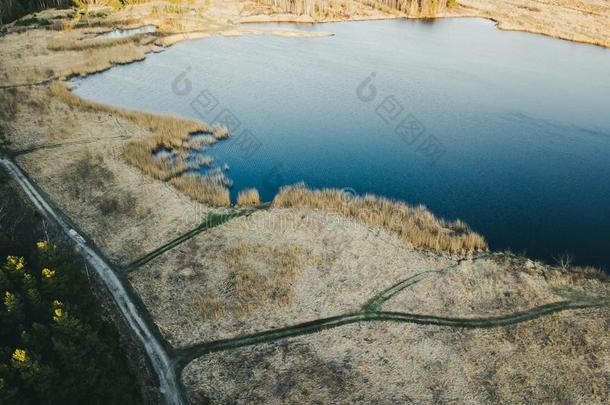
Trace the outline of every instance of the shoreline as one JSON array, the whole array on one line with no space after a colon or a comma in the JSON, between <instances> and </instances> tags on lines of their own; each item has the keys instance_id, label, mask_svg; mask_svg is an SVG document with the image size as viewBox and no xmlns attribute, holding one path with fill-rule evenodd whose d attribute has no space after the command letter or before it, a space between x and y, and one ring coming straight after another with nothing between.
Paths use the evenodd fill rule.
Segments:
<instances>
[{"instance_id":1,"label":"shoreline","mask_svg":"<svg viewBox=\"0 0 610 405\"><path fill-rule=\"evenodd\" d=\"M8 56L0 62L0 77L9 81L44 79L41 83L0 89L0 143L6 135L11 144L0 148L26 151L15 158L31 180L86 235L88 244L108 258L113 272L135 300L141 315L170 356L168 371L175 371L186 395L194 401L211 399L228 402L254 393L260 399L281 400L298 403L305 397L325 403L347 398L355 402L390 402L398 398L423 398L424 403L468 397L480 402L515 403L526 397L537 401L571 399L592 404L609 395L604 370L610 347L604 345L610 311L606 309L573 309L532 319L518 325L486 329L384 322L358 323L276 341L257 341L252 334L267 336L292 325L323 322L323 318L358 311L408 314L413 319L504 317L538 307L554 307L568 300L609 300L610 283L592 269L573 267L568 261L553 266L512 253L479 254L485 244L461 222L448 223L423 210L412 216L416 224L424 223L426 230L384 226L401 224L412 213L407 206L398 220L379 218L375 209L351 212L353 202L365 206L369 200L333 195L333 191L294 190L275 206L237 216L235 208L215 208L192 199L167 182L159 180L126 161L125 148L134 142L164 141L180 145L194 129L210 129L204 122L101 105L64 90L66 77L95 75L118 64L132 63L189 38L187 32L165 32L122 43L109 41L105 47L85 46L100 29L84 27L66 33L34 29L0 38L0 45ZM200 356L218 339L246 340L254 345ZM235 27L208 22L199 26L201 36L235 32ZM46 44L57 35L65 35L58 50L50 50ZM127 27L166 24L160 17ZM394 214L388 203L381 201L379 206ZM156 42L171 37L163 47ZM551 337L542 343L539 336Z\"/></svg>"},{"instance_id":2,"label":"shoreline","mask_svg":"<svg viewBox=\"0 0 610 405\"><path fill-rule=\"evenodd\" d=\"M294 29L287 30L277 29L256 29L240 27L241 23L233 27L217 27L199 31L163 32L159 30L159 24L146 20L137 24L119 25L115 27L105 26L101 28L76 28L77 40L86 41L92 46L82 46L66 45L67 49L97 50L98 47L111 49L118 44L133 44L143 52L138 56L119 62L111 62L101 68L77 70L67 75L46 79L41 82L14 85L4 88L33 86L62 83L67 85L70 79L77 77L83 78L106 71L117 65L124 65L142 61L151 53L158 53L182 41L203 39L215 35L230 36L255 35L275 35L287 37L321 37L335 35L331 32L313 32ZM83 98L69 90L64 96L62 91L53 93L55 97L74 107L89 109L94 112L104 112L120 116L132 120L137 125L142 126L142 116L161 122L168 119L175 120L181 128L169 139L170 144L185 142L194 132L209 131L210 127L207 123L169 115L164 115L100 104ZM146 167L135 163L135 159L128 159L132 166L138 168L145 175L171 185L175 189L193 200L208 204L215 201L227 201L224 191L213 189L211 196L199 197L200 191L193 190L192 181L172 181L182 175L173 173L152 175ZM342 19L330 18L322 21L308 22L290 22L276 20L272 22L248 22L244 24L268 24L272 23L305 24L310 25L332 23L404 19L411 20L426 19L435 20L427 17L421 18L387 14L383 16ZM105 41L108 45L95 45L96 37L102 33L107 33L116 30L130 30L154 26L158 32L147 33ZM441 15L436 18L479 18L492 21L497 28L501 29L498 22L492 18L466 15ZM152 151L164 147L166 140L161 140L145 147ZM229 201L218 205L221 207L235 207L234 203ZM154 142L153 138L144 138L135 143ZM63 49L61 42L55 47L59 50ZM35 145L29 148L36 149L39 147ZM211 208L218 204L212 203Z\"/></svg>"}]
</instances>

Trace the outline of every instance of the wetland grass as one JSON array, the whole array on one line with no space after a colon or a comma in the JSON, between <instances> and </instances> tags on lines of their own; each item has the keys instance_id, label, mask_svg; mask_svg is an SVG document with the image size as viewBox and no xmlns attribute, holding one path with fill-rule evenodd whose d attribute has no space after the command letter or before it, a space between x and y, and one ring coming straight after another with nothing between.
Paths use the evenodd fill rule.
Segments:
<instances>
[{"instance_id":1,"label":"wetland grass","mask_svg":"<svg viewBox=\"0 0 610 405\"><path fill-rule=\"evenodd\" d=\"M320 209L333 212L360 220L370 226L384 228L399 235L402 240L413 247L441 252L460 253L480 251L487 251L487 245L483 237L473 232L461 221L448 222L437 218L423 206L413 207L401 202L371 195L359 196L351 196L341 190L335 189L310 190L301 183L296 185L282 188L273 201L273 206L285 208L291 207Z\"/></svg>"},{"instance_id":2,"label":"wetland grass","mask_svg":"<svg viewBox=\"0 0 610 405\"><path fill-rule=\"evenodd\" d=\"M230 135L229 132L228 128L225 127L220 125L216 124L212 126L212 131L213 135L216 140L221 140L228 139Z\"/></svg>"},{"instance_id":3,"label":"wetland grass","mask_svg":"<svg viewBox=\"0 0 610 405\"><path fill-rule=\"evenodd\" d=\"M187 141L190 134L200 132L210 132L211 128L201 122L170 116L164 116L135 111L126 110L99 103L88 101L83 99L71 92L66 84L62 82L54 82L49 85L49 90L52 95L64 103L86 111L102 112L109 113L122 118L127 119L152 132L151 144L155 143L157 147L164 147L169 149L182 147Z\"/></svg>"},{"instance_id":4,"label":"wetland grass","mask_svg":"<svg viewBox=\"0 0 610 405\"><path fill-rule=\"evenodd\" d=\"M72 93L64 83L58 82L52 82L49 87L50 93L64 103L86 111L105 112L131 121L153 133L153 137L137 139L124 146L123 155L126 161L139 169L145 174L159 180L168 181L181 191L195 200L216 206L230 206L229 192L219 177L208 177L184 172L213 164L210 156L199 156L189 162L187 151L191 149L192 134L197 134L212 137L216 140L225 138L229 135L226 128L218 126L212 128L200 122L169 116L161 116L142 112L125 110L85 100ZM161 150L171 151L172 157L164 156L160 157L154 156Z\"/></svg>"},{"instance_id":5,"label":"wetland grass","mask_svg":"<svg viewBox=\"0 0 610 405\"><path fill-rule=\"evenodd\" d=\"M56 51L64 51L75 50L79 51L100 48L106 48L133 43L143 43L147 37L150 38L147 34L136 34L131 36L116 38L107 38L103 39L95 38L82 38L75 34L63 32L49 39L47 47L49 50Z\"/></svg>"},{"instance_id":6,"label":"wetland grass","mask_svg":"<svg viewBox=\"0 0 610 405\"><path fill-rule=\"evenodd\" d=\"M251 206L260 205L261 203L259 194L257 189L251 188L250 189L246 189L239 192L237 199L237 206Z\"/></svg>"},{"instance_id":7,"label":"wetland grass","mask_svg":"<svg viewBox=\"0 0 610 405\"><path fill-rule=\"evenodd\" d=\"M169 183L194 200L214 206L231 206L229 190L223 185L211 178L206 176L202 176L194 173L187 173L171 178Z\"/></svg>"}]
</instances>

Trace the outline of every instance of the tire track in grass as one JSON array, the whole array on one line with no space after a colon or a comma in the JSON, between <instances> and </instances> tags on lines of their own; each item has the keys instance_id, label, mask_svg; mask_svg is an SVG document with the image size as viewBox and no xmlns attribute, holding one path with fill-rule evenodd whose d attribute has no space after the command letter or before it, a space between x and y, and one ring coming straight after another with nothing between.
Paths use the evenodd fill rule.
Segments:
<instances>
[{"instance_id":1,"label":"tire track in grass","mask_svg":"<svg viewBox=\"0 0 610 405\"><path fill-rule=\"evenodd\" d=\"M372 312L377 311L386 302L405 289L416 284L425 279L435 274L443 274L459 266L463 262L467 260L477 260L492 256L488 253L472 258L461 258L455 264L439 270L430 270L418 273L394 284L376 295L360 307L363 312Z\"/></svg>"},{"instance_id":2,"label":"tire track in grass","mask_svg":"<svg viewBox=\"0 0 610 405\"><path fill-rule=\"evenodd\" d=\"M252 208L234 209L227 213L209 213L204 221L195 228L185 233L128 264L122 268L125 273L129 273L135 270L159 256L197 235L205 231L241 216L248 216L261 209L266 209L269 205L260 205L262 206Z\"/></svg>"},{"instance_id":3,"label":"tire track in grass","mask_svg":"<svg viewBox=\"0 0 610 405\"><path fill-rule=\"evenodd\" d=\"M357 312L306 322L291 326L225 339L202 343L176 350L174 356L178 370L182 370L188 363L197 358L210 353L235 349L253 345L272 342L287 338L310 334L345 325L362 322L374 322L385 321L475 329L480 328L489 328L513 325L562 311L591 308L609 308L610 304L609 300L595 299L576 301L566 300L539 306L527 310L499 316L470 318L448 317L397 312L381 311L368 312L363 310Z\"/></svg>"},{"instance_id":4,"label":"tire track in grass","mask_svg":"<svg viewBox=\"0 0 610 405\"><path fill-rule=\"evenodd\" d=\"M167 404L181 404L186 402L180 375L183 368L191 361L206 354L277 341L282 339L315 333L323 330L360 322L396 322L443 326L458 328L489 328L513 325L562 311L591 308L610 308L610 299L581 297L538 306L527 310L499 316L468 318L438 316L385 311L377 310L381 305L406 288L417 283L433 274L443 272L458 265L451 266L442 270L426 271L419 273L389 287L365 303L359 311L284 327L231 338L202 343L180 349L166 351L162 343L150 328L146 317L134 302L121 279L96 251L83 240L70 236L85 259L90 262L108 288L124 317L142 344L160 380L161 387L160 391ZM16 165L1 155L0 162L26 193L37 209L56 220L66 233L70 235L71 226L34 187ZM141 265L206 229L216 226L238 216L250 214L263 207L251 209L237 210L228 215L210 214L200 226L139 259L136 264Z\"/></svg>"}]
</instances>

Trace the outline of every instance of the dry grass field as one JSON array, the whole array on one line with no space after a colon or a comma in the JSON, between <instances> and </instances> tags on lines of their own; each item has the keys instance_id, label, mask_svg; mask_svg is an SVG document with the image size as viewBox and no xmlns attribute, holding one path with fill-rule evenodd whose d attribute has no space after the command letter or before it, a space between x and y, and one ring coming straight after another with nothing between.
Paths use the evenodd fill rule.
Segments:
<instances>
[{"instance_id":1,"label":"dry grass field","mask_svg":"<svg viewBox=\"0 0 610 405\"><path fill-rule=\"evenodd\" d=\"M193 202L170 186L146 176L126 162L123 156L123 146L137 139L145 139L151 136L149 131L120 116L113 115L109 112L86 110L66 104L55 98L50 98L46 89L35 88L27 90L21 89L0 90L0 93L11 93L11 100L17 100L10 124L10 146L16 150L32 150L17 157L17 161L62 210L80 226L109 257L119 263L130 261L163 243L201 223L208 208Z\"/></svg>"},{"instance_id":2,"label":"dry grass field","mask_svg":"<svg viewBox=\"0 0 610 405\"><path fill-rule=\"evenodd\" d=\"M566 300L609 302L609 282L590 270L548 266L512 254L488 253L485 240L461 222L437 219L426 209L371 196L352 197L335 190L309 190L299 185L284 189L268 208L192 235L129 273L129 280L169 345L177 349L359 311L377 294L414 276L419 281L392 295L380 309L416 314L466 318L500 316ZM250 1L196 0L180 7L168 1L155 1L96 16L74 20L69 11L47 10L36 15L55 21L48 27L13 24L0 36L0 142L42 191L116 264L126 264L199 227L209 212L221 212L211 206L230 206L228 180L221 171L212 171L209 176L196 176L191 172L214 162L205 149L232 136L224 129L185 119L124 110L83 100L70 92L64 80L72 75L85 75L146 58L147 54L183 40L219 35L269 34L292 36L328 34L244 29L236 23L255 21L328 21L399 17L395 10L345 0L324 15L289 14L279 6ZM610 357L609 308L564 311L514 325L487 329L373 322L346 325L307 335L207 354L187 365L182 377L192 403L392 402L429 403L544 403L605 404L609 402ZM495 19L501 29L515 29L610 47L610 5L604 0L489 1L458 0L458 6L436 10L437 17L476 16ZM94 39L115 27L126 28L154 24L157 32L119 39ZM236 203L240 208L261 204L257 190L242 190ZM205 152L192 159L191 149Z\"/></svg>"},{"instance_id":3,"label":"dry grass field","mask_svg":"<svg viewBox=\"0 0 610 405\"><path fill-rule=\"evenodd\" d=\"M383 306L388 311L410 312L423 311L430 314L449 316L468 316L501 315L506 313L526 310L532 307L582 296L599 297L610 297L610 283L600 281L595 272L581 273L582 269L574 268L567 273L558 268L551 267L525 258L507 254L498 254L472 263L464 262L446 274L433 276L423 280L407 294L400 294Z\"/></svg>"},{"instance_id":4,"label":"dry grass field","mask_svg":"<svg viewBox=\"0 0 610 405\"><path fill-rule=\"evenodd\" d=\"M608 381L610 358L608 340L610 312L597 310L582 310L577 312L563 313L510 327L473 330L446 328L434 326L381 323L346 326L300 337L207 355L195 360L186 367L182 377L192 404L233 402L238 403L292 404L309 403L427 403L516 404L537 403L602 405L608 403L609 395Z\"/></svg>"},{"instance_id":5,"label":"dry grass field","mask_svg":"<svg viewBox=\"0 0 610 405\"><path fill-rule=\"evenodd\" d=\"M183 346L203 341L225 338L340 314L358 308L376 293L405 278L426 270L437 270L456 262L452 257L418 251L406 247L397 236L382 229L372 229L360 221L317 210L299 209L271 209L257 212L251 216L238 218L197 236L150 262L130 275L130 280L151 313L165 338L175 346Z\"/></svg>"}]
</instances>

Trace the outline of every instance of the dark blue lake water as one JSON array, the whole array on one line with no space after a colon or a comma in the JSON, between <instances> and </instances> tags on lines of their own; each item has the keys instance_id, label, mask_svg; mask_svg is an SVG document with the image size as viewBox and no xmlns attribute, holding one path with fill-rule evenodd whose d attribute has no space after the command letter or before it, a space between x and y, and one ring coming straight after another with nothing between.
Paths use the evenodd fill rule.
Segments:
<instances>
[{"instance_id":1,"label":"dark blue lake water","mask_svg":"<svg viewBox=\"0 0 610 405\"><path fill-rule=\"evenodd\" d=\"M440 217L462 219L486 237L493 249L510 249L549 261L567 251L580 263L609 267L610 261L610 50L523 33L498 31L488 20L453 19L430 22L400 20L298 26L306 30L334 32L336 36L319 38L288 38L272 36L216 37L178 44L139 63L121 66L76 82L76 93L85 98L128 108L224 122L233 129L233 141L219 143L210 150L218 165L229 164L234 196L241 188L257 187L265 200L270 200L280 186L302 181L311 187L352 188L357 194L373 193L427 206Z\"/></svg>"}]
</instances>

